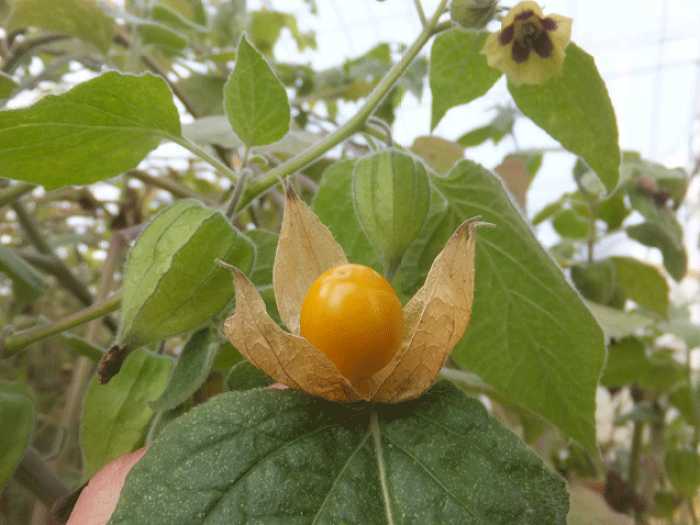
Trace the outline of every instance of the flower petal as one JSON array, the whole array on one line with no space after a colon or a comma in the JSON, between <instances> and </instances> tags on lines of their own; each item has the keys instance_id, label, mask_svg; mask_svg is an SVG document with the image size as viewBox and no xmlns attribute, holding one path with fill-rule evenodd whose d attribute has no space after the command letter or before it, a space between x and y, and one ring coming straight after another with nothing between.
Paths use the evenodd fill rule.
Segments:
<instances>
[{"instance_id":1,"label":"flower petal","mask_svg":"<svg viewBox=\"0 0 700 525\"><path fill-rule=\"evenodd\" d=\"M504 28L513 23L517 17L528 11L532 11L537 16L541 18L543 14L541 9L537 2L528 0L521 2L513 7L503 19L501 27Z\"/></svg>"},{"instance_id":2,"label":"flower petal","mask_svg":"<svg viewBox=\"0 0 700 525\"><path fill-rule=\"evenodd\" d=\"M328 229L290 187L287 191L285 209L273 269L273 284L277 306L282 320L290 331L295 334L299 334L299 321L302 303L310 286L322 272L348 262L341 246L337 243Z\"/></svg>"},{"instance_id":3,"label":"flower petal","mask_svg":"<svg viewBox=\"0 0 700 525\"><path fill-rule=\"evenodd\" d=\"M458 228L434 261L423 286L404 307L405 333L403 348L392 361L373 378L372 401L394 403L418 397L432 385L452 350L462 337L469 323L473 299L474 279L475 231L479 223L470 219Z\"/></svg>"},{"instance_id":4,"label":"flower petal","mask_svg":"<svg viewBox=\"0 0 700 525\"><path fill-rule=\"evenodd\" d=\"M306 339L285 332L268 316L264 302L255 287L241 271L234 268L233 272L236 300L236 307L233 315L227 319L224 325L225 334L235 348L255 366L277 381L291 387L328 400L344 402L361 400L362 398L325 355L312 346Z\"/></svg>"}]
</instances>

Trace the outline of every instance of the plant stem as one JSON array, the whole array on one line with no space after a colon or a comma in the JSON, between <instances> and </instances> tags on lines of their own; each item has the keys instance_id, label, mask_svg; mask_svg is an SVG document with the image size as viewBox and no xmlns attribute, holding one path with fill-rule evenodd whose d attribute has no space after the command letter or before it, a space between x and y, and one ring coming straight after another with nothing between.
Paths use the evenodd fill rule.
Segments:
<instances>
[{"instance_id":1,"label":"plant stem","mask_svg":"<svg viewBox=\"0 0 700 525\"><path fill-rule=\"evenodd\" d=\"M183 137L170 136L169 139L183 147L201 159L213 166L219 174L234 181L238 178L238 175L222 161L211 155L204 149L196 144Z\"/></svg>"},{"instance_id":2,"label":"plant stem","mask_svg":"<svg viewBox=\"0 0 700 525\"><path fill-rule=\"evenodd\" d=\"M202 202L211 204L208 199L187 187L180 184L168 178L162 177L156 177L140 170L130 170L127 175L139 180L144 183L164 190L179 198L191 198L196 199Z\"/></svg>"},{"instance_id":3,"label":"plant stem","mask_svg":"<svg viewBox=\"0 0 700 525\"><path fill-rule=\"evenodd\" d=\"M94 304L89 307L79 311L51 324L34 327L9 336L0 342L0 354L4 357L9 357L30 345L43 339L53 336L90 321L104 316L114 311L119 308L121 301L121 293L115 293L109 298L102 302Z\"/></svg>"},{"instance_id":4,"label":"plant stem","mask_svg":"<svg viewBox=\"0 0 700 525\"><path fill-rule=\"evenodd\" d=\"M248 178L250 174L250 170L247 169L247 165L250 153L250 149L248 145L245 145L241 158L240 169L240 174L236 182L225 213L227 217L233 222L237 206L243 193Z\"/></svg>"},{"instance_id":5,"label":"plant stem","mask_svg":"<svg viewBox=\"0 0 700 525\"><path fill-rule=\"evenodd\" d=\"M34 185L28 183L20 182L21 183L14 184L8 187L1 192L0 193L0 207L2 207L13 202L23 195L30 192L34 189Z\"/></svg>"},{"instance_id":6,"label":"plant stem","mask_svg":"<svg viewBox=\"0 0 700 525\"><path fill-rule=\"evenodd\" d=\"M423 27L425 27L428 23L426 15L424 10L422 4L421 0L414 0L414 2L418 16Z\"/></svg>"},{"instance_id":7,"label":"plant stem","mask_svg":"<svg viewBox=\"0 0 700 525\"><path fill-rule=\"evenodd\" d=\"M628 479L628 484L630 489L636 496L637 490L642 444L644 425L643 421L635 421L634 423L631 449L629 462ZM637 523L641 523L642 516L640 510L635 507L635 520Z\"/></svg>"},{"instance_id":8,"label":"plant stem","mask_svg":"<svg viewBox=\"0 0 700 525\"><path fill-rule=\"evenodd\" d=\"M32 448L28 448L15 473L15 479L22 485L35 495L49 510L57 500L64 497L69 494L69 490L61 481L49 467L36 450Z\"/></svg>"},{"instance_id":9,"label":"plant stem","mask_svg":"<svg viewBox=\"0 0 700 525\"><path fill-rule=\"evenodd\" d=\"M241 210L249 204L255 198L273 186L280 180L311 164L325 153L363 128L366 122L413 61L424 46L437 30L439 19L447 4L447 0L441 0L439 5L434 14L402 58L386 74L370 94L361 108L350 120L323 139L290 159L272 169L261 179L254 184L250 184L239 202L237 211Z\"/></svg>"},{"instance_id":10,"label":"plant stem","mask_svg":"<svg viewBox=\"0 0 700 525\"><path fill-rule=\"evenodd\" d=\"M56 34L51 34L47 35L42 35L35 38L27 39L15 46L11 50L11 54L2 66L1 70L6 73L12 73L23 57L26 54L36 48L58 41L70 38L68 35Z\"/></svg>"}]
</instances>

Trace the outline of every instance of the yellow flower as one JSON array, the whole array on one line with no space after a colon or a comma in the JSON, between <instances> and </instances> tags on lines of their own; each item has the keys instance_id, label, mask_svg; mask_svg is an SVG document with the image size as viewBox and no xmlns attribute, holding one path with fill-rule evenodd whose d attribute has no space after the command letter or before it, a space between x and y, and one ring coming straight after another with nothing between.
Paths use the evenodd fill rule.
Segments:
<instances>
[{"instance_id":1,"label":"yellow flower","mask_svg":"<svg viewBox=\"0 0 700 525\"><path fill-rule=\"evenodd\" d=\"M572 21L570 18L558 15L550 15L544 16L538 4L532 1L523 1L513 7L502 21L500 31L489 35L482 51L491 67L502 70L514 84L542 84L560 72L564 61L566 48L570 42Z\"/></svg>"},{"instance_id":2,"label":"yellow flower","mask_svg":"<svg viewBox=\"0 0 700 525\"><path fill-rule=\"evenodd\" d=\"M364 400L386 403L396 403L418 397L433 384L451 351L464 334L470 320L474 283L475 230L479 222L467 221L458 228L434 261L423 286L403 308L403 332L400 347L388 363L371 376L352 382L342 375L332 360L300 334L300 319L305 298L312 284L326 271L348 263L345 254L330 232L304 202L290 190L287 194L284 214L273 269L273 287L280 317L290 332L283 330L267 313L265 304L256 288L240 270L232 267L236 304L234 314L225 321L224 330L231 343L255 366L279 383L332 401L347 402Z\"/></svg>"}]
</instances>

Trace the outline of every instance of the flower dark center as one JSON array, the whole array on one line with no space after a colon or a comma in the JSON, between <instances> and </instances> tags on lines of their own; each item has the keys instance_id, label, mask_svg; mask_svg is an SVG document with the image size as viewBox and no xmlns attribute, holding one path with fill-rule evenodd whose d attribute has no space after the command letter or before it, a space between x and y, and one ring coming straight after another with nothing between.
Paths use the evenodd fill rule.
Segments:
<instances>
[{"instance_id":1,"label":"flower dark center","mask_svg":"<svg viewBox=\"0 0 700 525\"><path fill-rule=\"evenodd\" d=\"M543 59L551 56L553 51L553 45L548 33L557 29L557 22L550 18L540 18L531 10L526 10L516 16L513 23L503 28L499 35L499 43L504 46L512 44L512 58L517 63L524 63L529 57L532 50Z\"/></svg>"}]
</instances>

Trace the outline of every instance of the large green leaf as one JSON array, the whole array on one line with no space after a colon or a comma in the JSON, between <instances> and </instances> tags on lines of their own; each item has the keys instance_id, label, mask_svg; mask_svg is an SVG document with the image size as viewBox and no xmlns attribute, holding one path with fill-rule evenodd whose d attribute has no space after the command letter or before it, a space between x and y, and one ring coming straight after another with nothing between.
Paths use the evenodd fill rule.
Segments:
<instances>
[{"instance_id":1,"label":"large green leaf","mask_svg":"<svg viewBox=\"0 0 700 525\"><path fill-rule=\"evenodd\" d=\"M119 456L132 451L142 445L151 419L154 413L150 406L150 402L155 400L165 388L172 364L172 359L142 350L130 353L119 372L108 384L101 385L96 375L92 378L85 395L80 426L80 443L84 458L84 474L89 477L106 464Z\"/></svg>"},{"instance_id":2,"label":"large green leaf","mask_svg":"<svg viewBox=\"0 0 700 525\"><path fill-rule=\"evenodd\" d=\"M501 76L500 72L488 66L485 56L481 54L487 33L455 29L441 34L436 38L431 50L429 79L432 93L432 107L431 128L435 128L447 111L453 107L467 103L485 94Z\"/></svg>"},{"instance_id":3,"label":"large green leaf","mask_svg":"<svg viewBox=\"0 0 700 525\"><path fill-rule=\"evenodd\" d=\"M172 100L172 93L163 79L149 74L138 76L109 72L81 84L61 95L45 97L32 106L20 109L0 111L0 171L4 177L21 180L51 188L74 184L87 184L115 176L135 166L164 139L177 139L180 134L180 124L177 110Z\"/></svg>"},{"instance_id":4,"label":"large green leaf","mask_svg":"<svg viewBox=\"0 0 700 525\"><path fill-rule=\"evenodd\" d=\"M168 411L176 408L192 396L206 381L212 368L213 362L219 350L220 344L219 337L213 329L207 327L193 334L184 347L180 355L164 390L159 398L151 404L152 408L157 411Z\"/></svg>"},{"instance_id":5,"label":"large green leaf","mask_svg":"<svg viewBox=\"0 0 700 525\"><path fill-rule=\"evenodd\" d=\"M243 36L239 43L235 68L224 86L224 108L233 129L240 139L248 146L259 146L273 143L283 138L289 129L291 114L287 95L283 85L263 56Z\"/></svg>"},{"instance_id":6,"label":"large green leaf","mask_svg":"<svg viewBox=\"0 0 700 525\"><path fill-rule=\"evenodd\" d=\"M671 450L666 453L664 464L666 472L674 488L678 491L685 497L691 499L695 498L700 487L700 456L696 450L686 449L679 449L675 450Z\"/></svg>"},{"instance_id":7,"label":"large green leaf","mask_svg":"<svg viewBox=\"0 0 700 525\"><path fill-rule=\"evenodd\" d=\"M462 161L445 177L435 177L433 181L448 203L445 221L451 222L451 227L442 226L442 232L447 233L469 217L479 216L496 227L481 230L477 242L475 297L471 323L453 355L459 364L475 372L499 390L508 400L545 417L592 452L596 449L594 416L596 386L604 362L605 352L602 332L592 315L566 280L561 270L538 242L521 214L511 201L498 178L473 162Z\"/></svg>"},{"instance_id":8,"label":"large green leaf","mask_svg":"<svg viewBox=\"0 0 700 525\"><path fill-rule=\"evenodd\" d=\"M35 421L35 411L33 402L25 386L20 384L0 382L0 420L3 429L0 433L0 491L12 476L30 443Z\"/></svg>"},{"instance_id":9,"label":"large green leaf","mask_svg":"<svg viewBox=\"0 0 700 525\"><path fill-rule=\"evenodd\" d=\"M258 389L224 394L170 423L129 475L111 525L138 523L178 525L239 523L418 524L440 523L481 524L565 524L569 504L563 480L551 472L518 438L490 417L478 401L467 397L450 383L440 383L419 400L392 406L346 405L330 403L297 392Z\"/></svg>"},{"instance_id":10,"label":"large green leaf","mask_svg":"<svg viewBox=\"0 0 700 525\"><path fill-rule=\"evenodd\" d=\"M216 261L220 259L238 267L246 273L252 268L255 252L252 243L234 229L222 213L193 200L181 200L158 214L140 236L130 252L126 267L119 343L132 348L200 327L221 311L233 297L233 287L229 272L219 267Z\"/></svg>"},{"instance_id":11,"label":"large green leaf","mask_svg":"<svg viewBox=\"0 0 700 525\"><path fill-rule=\"evenodd\" d=\"M107 51L112 41L114 21L99 7L99 2L82 0L9 0L12 6L8 19L4 24L8 31L12 31L25 28L29 26L59 33L71 35L94 45L103 52Z\"/></svg>"},{"instance_id":12,"label":"large green leaf","mask_svg":"<svg viewBox=\"0 0 700 525\"><path fill-rule=\"evenodd\" d=\"M605 84L598 71L593 58L573 43L568 46L562 73L543 85L515 85L509 82L509 89L518 107L532 120L566 148L584 159L610 192L617 186L619 180L621 156L618 141L618 132L615 114Z\"/></svg>"},{"instance_id":13,"label":"large green leaf","mask_svg":"<svg viewBox=\"0 0 700 525\"><path fill-rule=\"evenodd\" d=\"M392 149L387 149L362 158L355 162L353 174L353 198L356 215L367 237L378 253L382 254L385 272L390 275L397 269L407 248L420 232L429 212L431 193L429 179L423 162L411 155Z\"/></svg>"},{"instance_id":14,"label":"large green leaf","mask_svg":"<svg viewBox=\"0 0 700 525\"><path fill-rule=\"evenodd\" d=\"M650 373L651 368L649 360L646 354L645 346L641 340L635 337L626 337L620 340L617 340L611 343L608 350L608 358L606 364L604 373L601 379L601 383L610 387L620 387L633 384L639 381Z\"/></svg>"},{"instance_id":15,"label":"large green leaf","mask_svg":"<svg viewBox=\"0 0 700 525\"><path fill-rule=\"evenodd\" d=\"M354 160L344 160L333 164L324 171L318 191L315 196L313 203L313 209L322 222L329 228L334 237L340 244L351 262L370 266L381 272L381 265L378 257L366 236L355 213L352 196Z\"/></svg>"}]
</instances>

